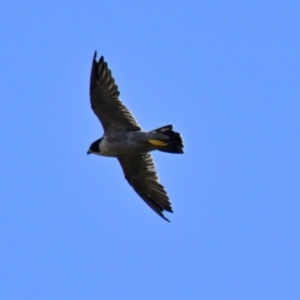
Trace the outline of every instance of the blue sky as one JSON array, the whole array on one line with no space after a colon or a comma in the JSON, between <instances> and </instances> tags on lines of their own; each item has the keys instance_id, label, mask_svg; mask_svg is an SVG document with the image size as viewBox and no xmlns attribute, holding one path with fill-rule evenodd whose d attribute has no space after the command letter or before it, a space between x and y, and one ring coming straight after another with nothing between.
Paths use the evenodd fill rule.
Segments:
<instances>
[{"instance_id":1,"label":"blue sky","mask_svg":"<svg viewBox=\"0 0 300 300\"><path fill-rule=\"evenodd\" d=\"M300 299L300 237L300 184L300 117L300 55L300 3L296 1L147 1L2 1L0 5L1 98L0 107L1 162L0 175L1 197L0 208L0 299ZM95 50L107 60L121 92L121 98L146 131L171 123L183 135L185 144L185 155L153 153L158 173L172 200L174 214L165 213L172 223L165 222L146 206L126 182L117 160L85 155L90 143L102 136L102 127L90 109L88 88L92 57Z\"/></svg>"}]
</instances>

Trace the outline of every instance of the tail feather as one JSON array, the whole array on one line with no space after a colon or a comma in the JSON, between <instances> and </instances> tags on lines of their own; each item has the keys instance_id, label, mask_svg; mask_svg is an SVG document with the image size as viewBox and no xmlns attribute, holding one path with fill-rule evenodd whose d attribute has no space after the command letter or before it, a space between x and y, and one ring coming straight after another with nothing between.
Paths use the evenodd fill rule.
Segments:
<instances>
[{"instance_id":1,"label":"tail feather","mask_svg":"<svg viewBox=\"0 0 300 300\"><path fill-rule=\"evenodd\" d=\"M169 139L165 141L168 144L157 148L157 150L164 152L181 154L182 152L183 154L183 142L181 137L179 133L172 130L174 126L170 125L169 125L150 131L153 133L160 133L168 137Z\"/></svg>"}]
</instances>

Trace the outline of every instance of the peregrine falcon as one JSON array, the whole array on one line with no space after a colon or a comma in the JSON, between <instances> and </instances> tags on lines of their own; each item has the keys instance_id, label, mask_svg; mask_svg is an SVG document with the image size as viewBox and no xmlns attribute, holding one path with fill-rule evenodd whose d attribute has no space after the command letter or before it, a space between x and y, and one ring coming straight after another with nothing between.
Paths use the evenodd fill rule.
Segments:
<instances>
[{"instance_id":1,"label":"peregrine falcon","mask_svg":"<svg viewBox=\"0 0 300 300\"><path fill-rule=\"evenodd\" d=\"M164 126L148 132L143 131L131 113L119 99L119 91L111 72L102 56L98 61L96 60L97 52L95 52L92 64L90 83L90 100L92 109L100 121L104 130L104 136L92 143L87 154L96 154L101 156L116 157L121 165L126 179L140 197L160 216L165 220L169 221L163 214L164 211L173 212L168 196L163 186L159 183L153 160L150 152L154 150L158 150L163 152L179 154L183 153L183 143L180 134L172 130L172 125Z\"/></svg>"}]
</instances>

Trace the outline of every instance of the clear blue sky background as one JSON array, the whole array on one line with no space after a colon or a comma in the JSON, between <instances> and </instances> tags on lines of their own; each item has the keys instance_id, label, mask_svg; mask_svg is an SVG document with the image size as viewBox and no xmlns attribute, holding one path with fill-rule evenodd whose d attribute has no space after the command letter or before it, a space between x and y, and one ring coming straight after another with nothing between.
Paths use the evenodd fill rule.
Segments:
<instances>
[{"instance_id":1,"label":"clear blue sky background","mask_svg":"<svg viewBox=\"0 0 300 300\"><path fill-rule=\"evenodd\" d=\"M300 1L2 1L0 5L0 73L1 198L0 206L0 299L258 299L300 299L300 175L299 164L300 142ZM85 155L90 143L103 135L102 127L90 109L88 88L92 57L95 50L107 60L121 92L121 98L134 114L144 129L149 130L172 123L185 139L185 155L153 153L161 181L171 198L175 214L166 214L172 223L165 222L146 206L126 182L117 160Z\"/></svg>"}]
</instances>

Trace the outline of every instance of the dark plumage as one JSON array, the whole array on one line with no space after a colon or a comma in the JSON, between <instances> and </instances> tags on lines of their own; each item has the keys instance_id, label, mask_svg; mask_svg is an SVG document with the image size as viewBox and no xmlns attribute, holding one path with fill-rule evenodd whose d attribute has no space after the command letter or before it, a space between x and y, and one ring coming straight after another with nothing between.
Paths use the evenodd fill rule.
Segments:
<instances>
[{"instance_id":1,"label":"dark plumage","mask_svg":"<svg viewBox=\"0 0 300 300\"><path fill-rule=\"evenodd\" d=\"M95 52L92 65L90 85L90 96L91 106L94 112L99 119L104 129L104 136L91 144L87 154L92 153L104 156L110 156L118 158L124 173L126 179L142 199L158 214L167 221L170 221L163 215L163 211L173 212L168 196L163 186L158 182L158 178L150 151L157 150L164 152L175 153L183 153L183 144L180 134L172 130L172 125L165 126L149 132L142 131L141 128L131 113L118 98L120 94L106 62L104 60L103 56L97 61Z\"/></svg>"}]
</instances>

